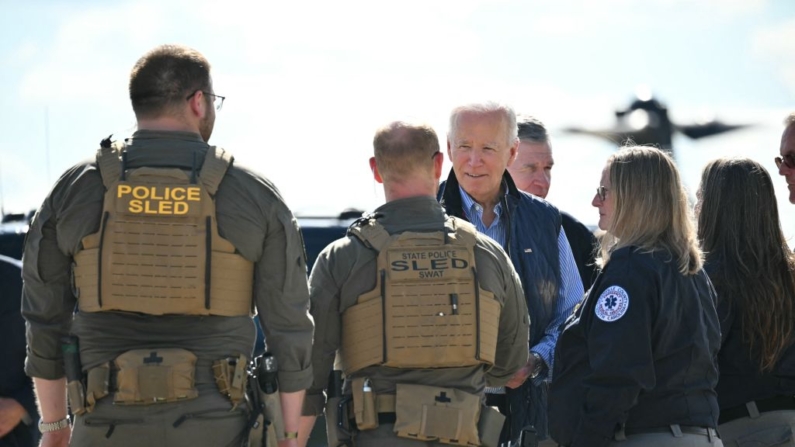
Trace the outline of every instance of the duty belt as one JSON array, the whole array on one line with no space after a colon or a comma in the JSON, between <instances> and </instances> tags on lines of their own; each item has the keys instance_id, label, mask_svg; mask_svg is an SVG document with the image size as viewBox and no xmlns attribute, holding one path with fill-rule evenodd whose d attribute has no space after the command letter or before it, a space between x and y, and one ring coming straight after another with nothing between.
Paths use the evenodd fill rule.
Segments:
<instances>
[{"instance_id":1,"label":"duty belt","mask_svg":"<svg viewBox=\"0 0 795 447\"><path fill-rule=\"evenodd\" d=\"M626 436L640 434L663 433L669 434L675 437L681 437L685 434L689 434L707 436L711 441L720 437L716 429L712 428L672 424L672 425L661 427L647 427L643 428L623 427L615 434L614 438L618 441L626 440Z\"/></svg>"},{"instance_id":2,"label":"duty belt","mask_svg":"<svg viewBox=\"0 0 795 447\"><path fill-rule=\"evenodd\" d=\"M782 396L780 395L765 399L747 402L746 404L726 409L721 409L719 419L719 424L723 424L734 420L746 417L756 418L762 413L780 410L795 410L795 396L790 395Z\"/></svg>"}]
</instances>

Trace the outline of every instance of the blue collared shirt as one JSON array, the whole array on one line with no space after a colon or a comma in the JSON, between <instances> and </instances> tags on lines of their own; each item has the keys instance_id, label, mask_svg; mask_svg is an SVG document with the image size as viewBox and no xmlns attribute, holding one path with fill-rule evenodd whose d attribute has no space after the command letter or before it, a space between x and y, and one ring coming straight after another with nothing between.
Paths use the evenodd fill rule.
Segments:
<instances>
[{"instance_id":1,"label":"blue collared shirt","mask_svg":"<svg viewBox=\"0 0 795 447\"><path fill-rule=\"evenodd\" d=\"M573 311L576 304L580 302L584 294L583 288L569 242L562 227L558 239L559 259L561 278L559 290L559 297L554 315L546 329L545 334L537 344L529 350L538 353L547 365L546 371L541 373L535 380L550 380L555 347L559 334L559 327ZM501 219L502 213L502 201L498 202L494 209L495 219L487 229L482 220L483 209L464 189L459 186L465 216L480 232L490 237L505 248L507 231L506 221Z\"/></svg>"}]
</instances>

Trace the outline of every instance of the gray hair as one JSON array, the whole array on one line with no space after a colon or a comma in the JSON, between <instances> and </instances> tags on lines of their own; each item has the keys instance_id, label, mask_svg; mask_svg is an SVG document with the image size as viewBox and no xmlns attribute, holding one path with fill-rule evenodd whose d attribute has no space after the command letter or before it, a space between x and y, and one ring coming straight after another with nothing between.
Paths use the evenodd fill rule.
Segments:
<instances>
[{"instance_id":1,"label":"gray hair","mask_svg":"<svg viewBox=\"0 0 795 447\"><path fill-rule=\"evenodd\" d=\"M787 117L785 120L785 125L788 126L794 123L795 123L795 112L791 112Z\"/></svg>"},{"instance_id":2,"label":"gray hair","mask_svg":"<svg viewBox=\"0 0 795 447\"><path fill-rule=\"evenodd\" d=\"M460 116L465 113L487 114L496 112L502 114L507 126L506 140L509 145L513 144L518 137L517 119L514 111L509 105L495 102L489 101L482 103L473 103L457 107L451 112L449 125L448 140L455 136L457 128L457 124Z\"/></svg>"},{"instance_id":3,"label":"gray hair","mask_svg":"<svg viewBox=\"0 0 795 447\"><path fill-rule=\"evenodd\" d=\"M549 143L549 136L545 125L538 119L534 117L526 115L523 115L518 118L518 137L522 142L543 144L544 143Z\"/></svg>"}]
</instances>

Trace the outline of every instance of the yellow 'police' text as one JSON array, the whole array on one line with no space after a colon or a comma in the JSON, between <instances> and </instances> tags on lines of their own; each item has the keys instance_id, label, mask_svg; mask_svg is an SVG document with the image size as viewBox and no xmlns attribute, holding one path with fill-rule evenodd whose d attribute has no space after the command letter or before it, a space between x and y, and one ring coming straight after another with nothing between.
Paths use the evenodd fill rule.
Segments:
<instances>
[{"instance_id":1,"label":"yellow 'police' text","mask_svg":"<svg viewBox=\"0 0 795 447\"><path fill-rule=\"evenodd\" d=\"M190 210L192 202L201 202L201 190L199 186L147 186L139 185L119 184L117 190L117 198L127 205L127 211L133 214L176 215L186 215Z\"/></svg>"}]
</instances>

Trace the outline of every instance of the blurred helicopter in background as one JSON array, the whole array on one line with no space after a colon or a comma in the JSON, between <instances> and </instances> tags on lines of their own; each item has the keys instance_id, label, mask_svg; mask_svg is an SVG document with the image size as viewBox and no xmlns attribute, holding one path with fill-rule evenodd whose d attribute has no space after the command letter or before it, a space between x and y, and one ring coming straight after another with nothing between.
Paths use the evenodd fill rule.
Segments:
<instances>
[{"instance_id":1,"label":"blurred helicopter in background","mask_svg":"<svg viewBox=\"0 0 795 447\"><path fill-rule=\"evenodd\" d=\"M626 109L615 110L616 123L611 129L589 129L577 127L570 127L562 130L567 133L592 135L606 139L618 145L622 145L630 142L639 145L647 145L654 146L673 154L672 140L674 132L678 132L692 139L698 139L752 126L748 124L727 124L715 119L691 124L676 124L669 119L667 107L653 96L648 88L642 86L636 93L636 97Z\"/></svg>"}]
</instances>

